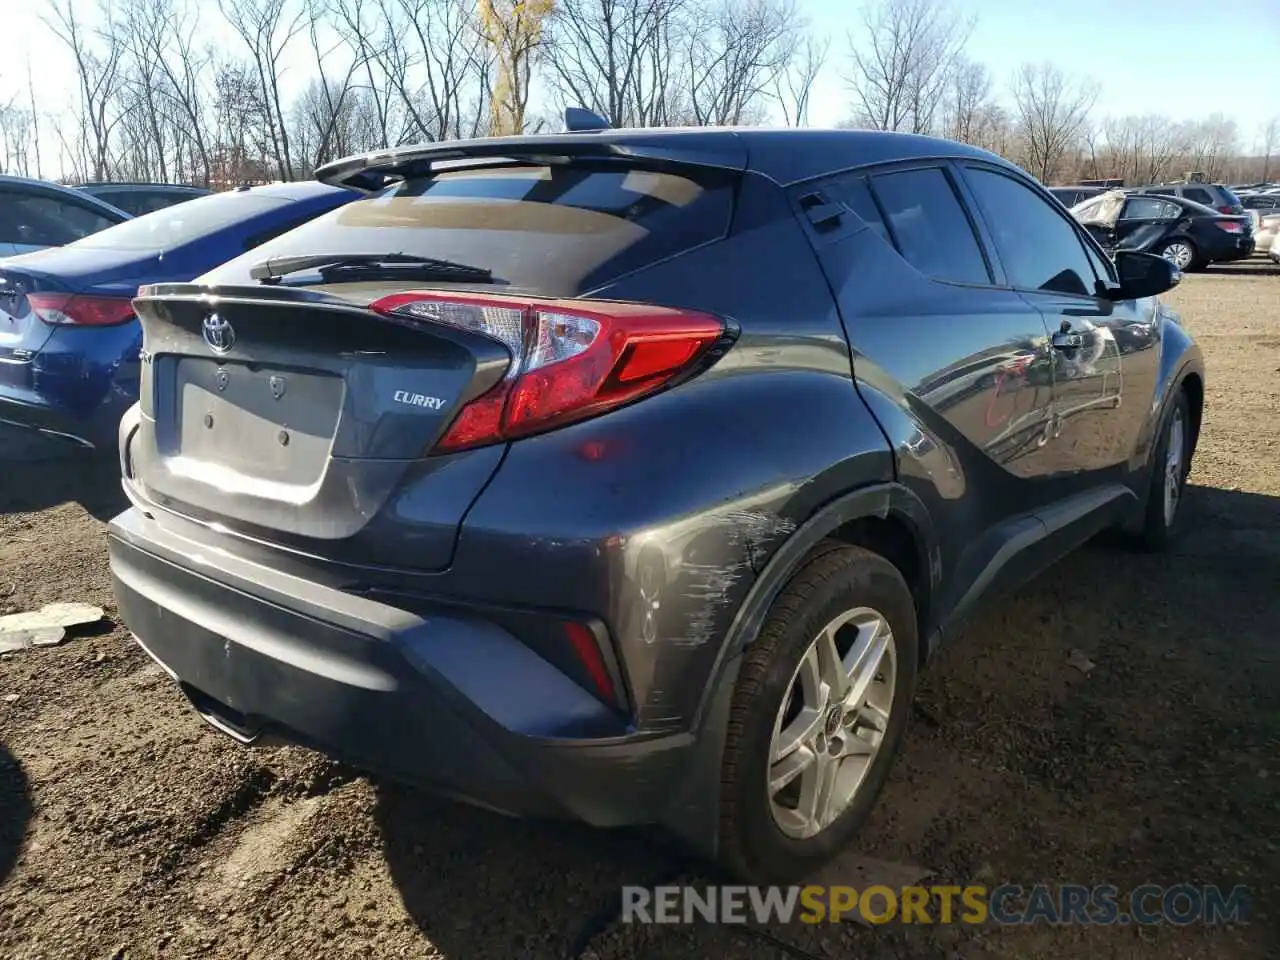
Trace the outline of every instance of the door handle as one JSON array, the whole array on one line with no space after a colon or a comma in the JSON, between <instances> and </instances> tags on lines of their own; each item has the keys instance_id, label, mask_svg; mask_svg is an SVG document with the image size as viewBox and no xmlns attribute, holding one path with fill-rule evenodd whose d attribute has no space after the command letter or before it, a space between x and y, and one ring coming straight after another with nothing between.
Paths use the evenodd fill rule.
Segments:
<instances>
[{"instance_id":1,"label":"door handle","mask_svg":"<svg viewBox=\"0 0 1280 960\"><path fill-rule=\"evenodd\" d=\"M1082 335L1075 333L1063 332L1053 333L1051 340L1051 344L1053 348L1061 350L1077 349L1083 346L1084 339Z\"/></svg>"}]
</instances>

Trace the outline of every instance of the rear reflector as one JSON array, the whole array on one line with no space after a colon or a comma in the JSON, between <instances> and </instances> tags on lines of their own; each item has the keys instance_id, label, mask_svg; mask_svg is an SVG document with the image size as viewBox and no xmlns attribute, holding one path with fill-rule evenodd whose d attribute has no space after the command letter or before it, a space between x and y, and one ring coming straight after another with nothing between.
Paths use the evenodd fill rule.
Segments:
<instances>
[{"instance_id":1,"label":"rear reflector","mask_svg":"<svg viewBox=\"0 0 1280 960\"><path fill-rule=\"evenodd\" d=\"M435 449L444 452L490 444L549 430L611 410L660 389L696 365L725 333L723 321L706 314L646 304L596 301L556 301L483 295L407 292L387 296L369 306L379 314L427 323L444 324L487 335L505 344L514 359L505 379L461 409Z\"/></svg>"},{"instance_id":2,"label":"rear reflector","mask_svg":"<svg viewBox=\"0 0 1280 960\"><path fill-rule=\"evenodd\" d=\"M1226 232L1234 234L1238 234L1243 232L1244 228L1242 223L1235 221L1216 221L1218 227Z\"/></svg>"},{"instance_id":3,"label":"rear reflector","mask_svg":"<svg viewBox=\"0 0 1280 960\"><path fill-rule=\"evenodd\" d=\"M588 627L579 622L569 621L564 624L565 633L575 654L586 670L595 688L595 692L603 701L612 706L618 706L614 685L603 659L599 646L594 635Z\"/></svg>"},{"instance_id":4,"label":"rear reflector","mask_svg":"<svg viewBox=\"0 0 1280 960\"><path fill-rule=\"evenodd\" d=\"M27 299L33 310L43 322L54 325L106 326L120 324L130 319L135 314L131 299L98 297L59 293L29 293Z\"/></svg>"}]
</instances>

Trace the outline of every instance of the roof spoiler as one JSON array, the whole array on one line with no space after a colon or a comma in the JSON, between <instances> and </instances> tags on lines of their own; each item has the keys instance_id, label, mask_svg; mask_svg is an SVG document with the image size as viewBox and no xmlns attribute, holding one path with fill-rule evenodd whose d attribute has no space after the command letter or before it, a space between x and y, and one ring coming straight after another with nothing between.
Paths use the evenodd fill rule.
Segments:
<instances>
[{"instance_id":1,"label":"roof spoiler","mask_svg":"<svg viewBox=\"0 0 1280 960\"><path fill-rule=\"evenodd\" d=\"M430 176L439 169L465 167L472 160L478 165L499 161L565 165L577 160L628 161L658 168L702 167L740 172L747 167L747 151L741 139L734 132L719 130L668 132L649 130L620 133L610 129L606 128L557 134L499 137L431 143L372 152L335 161L317 168L315 178L321 182L369 194L377 192L393 182L411 177Z\"/></svg>"}]
</instances>

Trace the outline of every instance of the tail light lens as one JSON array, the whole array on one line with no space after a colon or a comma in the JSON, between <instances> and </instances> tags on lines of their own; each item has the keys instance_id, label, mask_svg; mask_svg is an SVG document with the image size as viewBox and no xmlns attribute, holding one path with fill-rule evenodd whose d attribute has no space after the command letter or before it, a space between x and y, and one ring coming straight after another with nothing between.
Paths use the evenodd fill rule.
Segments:
<instances>
[{"instance_id":1,"label":"tail light lens","mask_svg":"<svg viewBox=\"0 0 1280 960\"><path fill-rule=\"evenodd\" d=\"M1243 232L1244 228L1242 223L1237 221L1217 221L1217 226L1226 232L1234 234L1239 234Z\"/></svg>"},{"instance_id":2,"label":"tail light lens","mask_svg":"<svg viewBox=\"0 0 1280 960\"><path fill-rule=\"evenodd\" d=\"M1228 205L1220 206L1216 208L1218 212L1229 215L1235 212L1232 206Z\"/></svg>"},{"instance_id":3,"label":"tail light lens","mask_svg":"<svg viewBox=\"0 0 1280 960\"><path fill-rule=\"evenodd\" d=\"M27 299L34 312L44 322L53 325L108 326L122 323L130 319L134 314L131 298L119 298L93 297L74 294L56 293L29 293Z\"/></svg>"},{"instance_id":4,"label":"tail light lens","mask_svg":"<svg viewBox=\"0 0 1280 960\"><path fill-rule=\"evenodd\" d=\"M698 363L725 333L723 321L707 314L639 303L492 297L483 295L406 292L388 296L369 305L378 314L456 327L484 334L505 343L514 360L504 381L463 407L436 446L437 451L453 451L523 437L598 415L658 390Z\"/></svg>"}]
</instances>

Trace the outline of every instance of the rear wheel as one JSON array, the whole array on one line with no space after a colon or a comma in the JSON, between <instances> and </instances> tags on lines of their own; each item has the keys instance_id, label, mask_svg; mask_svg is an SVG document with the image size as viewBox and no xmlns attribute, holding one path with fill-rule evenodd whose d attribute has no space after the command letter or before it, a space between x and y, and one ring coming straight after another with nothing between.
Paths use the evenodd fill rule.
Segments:
<instances>
[{"instance_id":1,"label":"rear wheel","mask_svg":"<svg viewBox=\"0 0 1280 960\"><path fill-rule=\"evenodd\" d=\"M1185 391L1179 390L1166 417L1153 459L1146 506L1140 538L1141 545L1148 550L1157 551L1167 549L1178 535L1192 448L1192 438L1189 402Z\"/></svg>"},{"instance_id":2,"label":"rear wheel","mask_svg":"<svg viewBox=\"0 0 1280 960\"><path fill-rule=\"evenodd\" d=\"M1184 238L1180 238L1167 242L1160 251L1161 256L1173 263L1182 271L1194 270L1199 264L1199 252L1191 241Z\"/></svg>"},{"instance_id":3,"label":"rear wheel","mask_svg":"<svg viewBox=\"0 0 1280 960\"><path fill-rule=\"evenodd\" d=\"M720 846L723 864L739 877L756 882L792 882L816 870L844 848L867 817L885 781L906 728L915 688L918 653L917 628L912 594L898 570L884 558L859 547L837 546L808 561L776 600L756 642L747 651L734 693L722 775Z\"/></svg>"}]
</instances>

